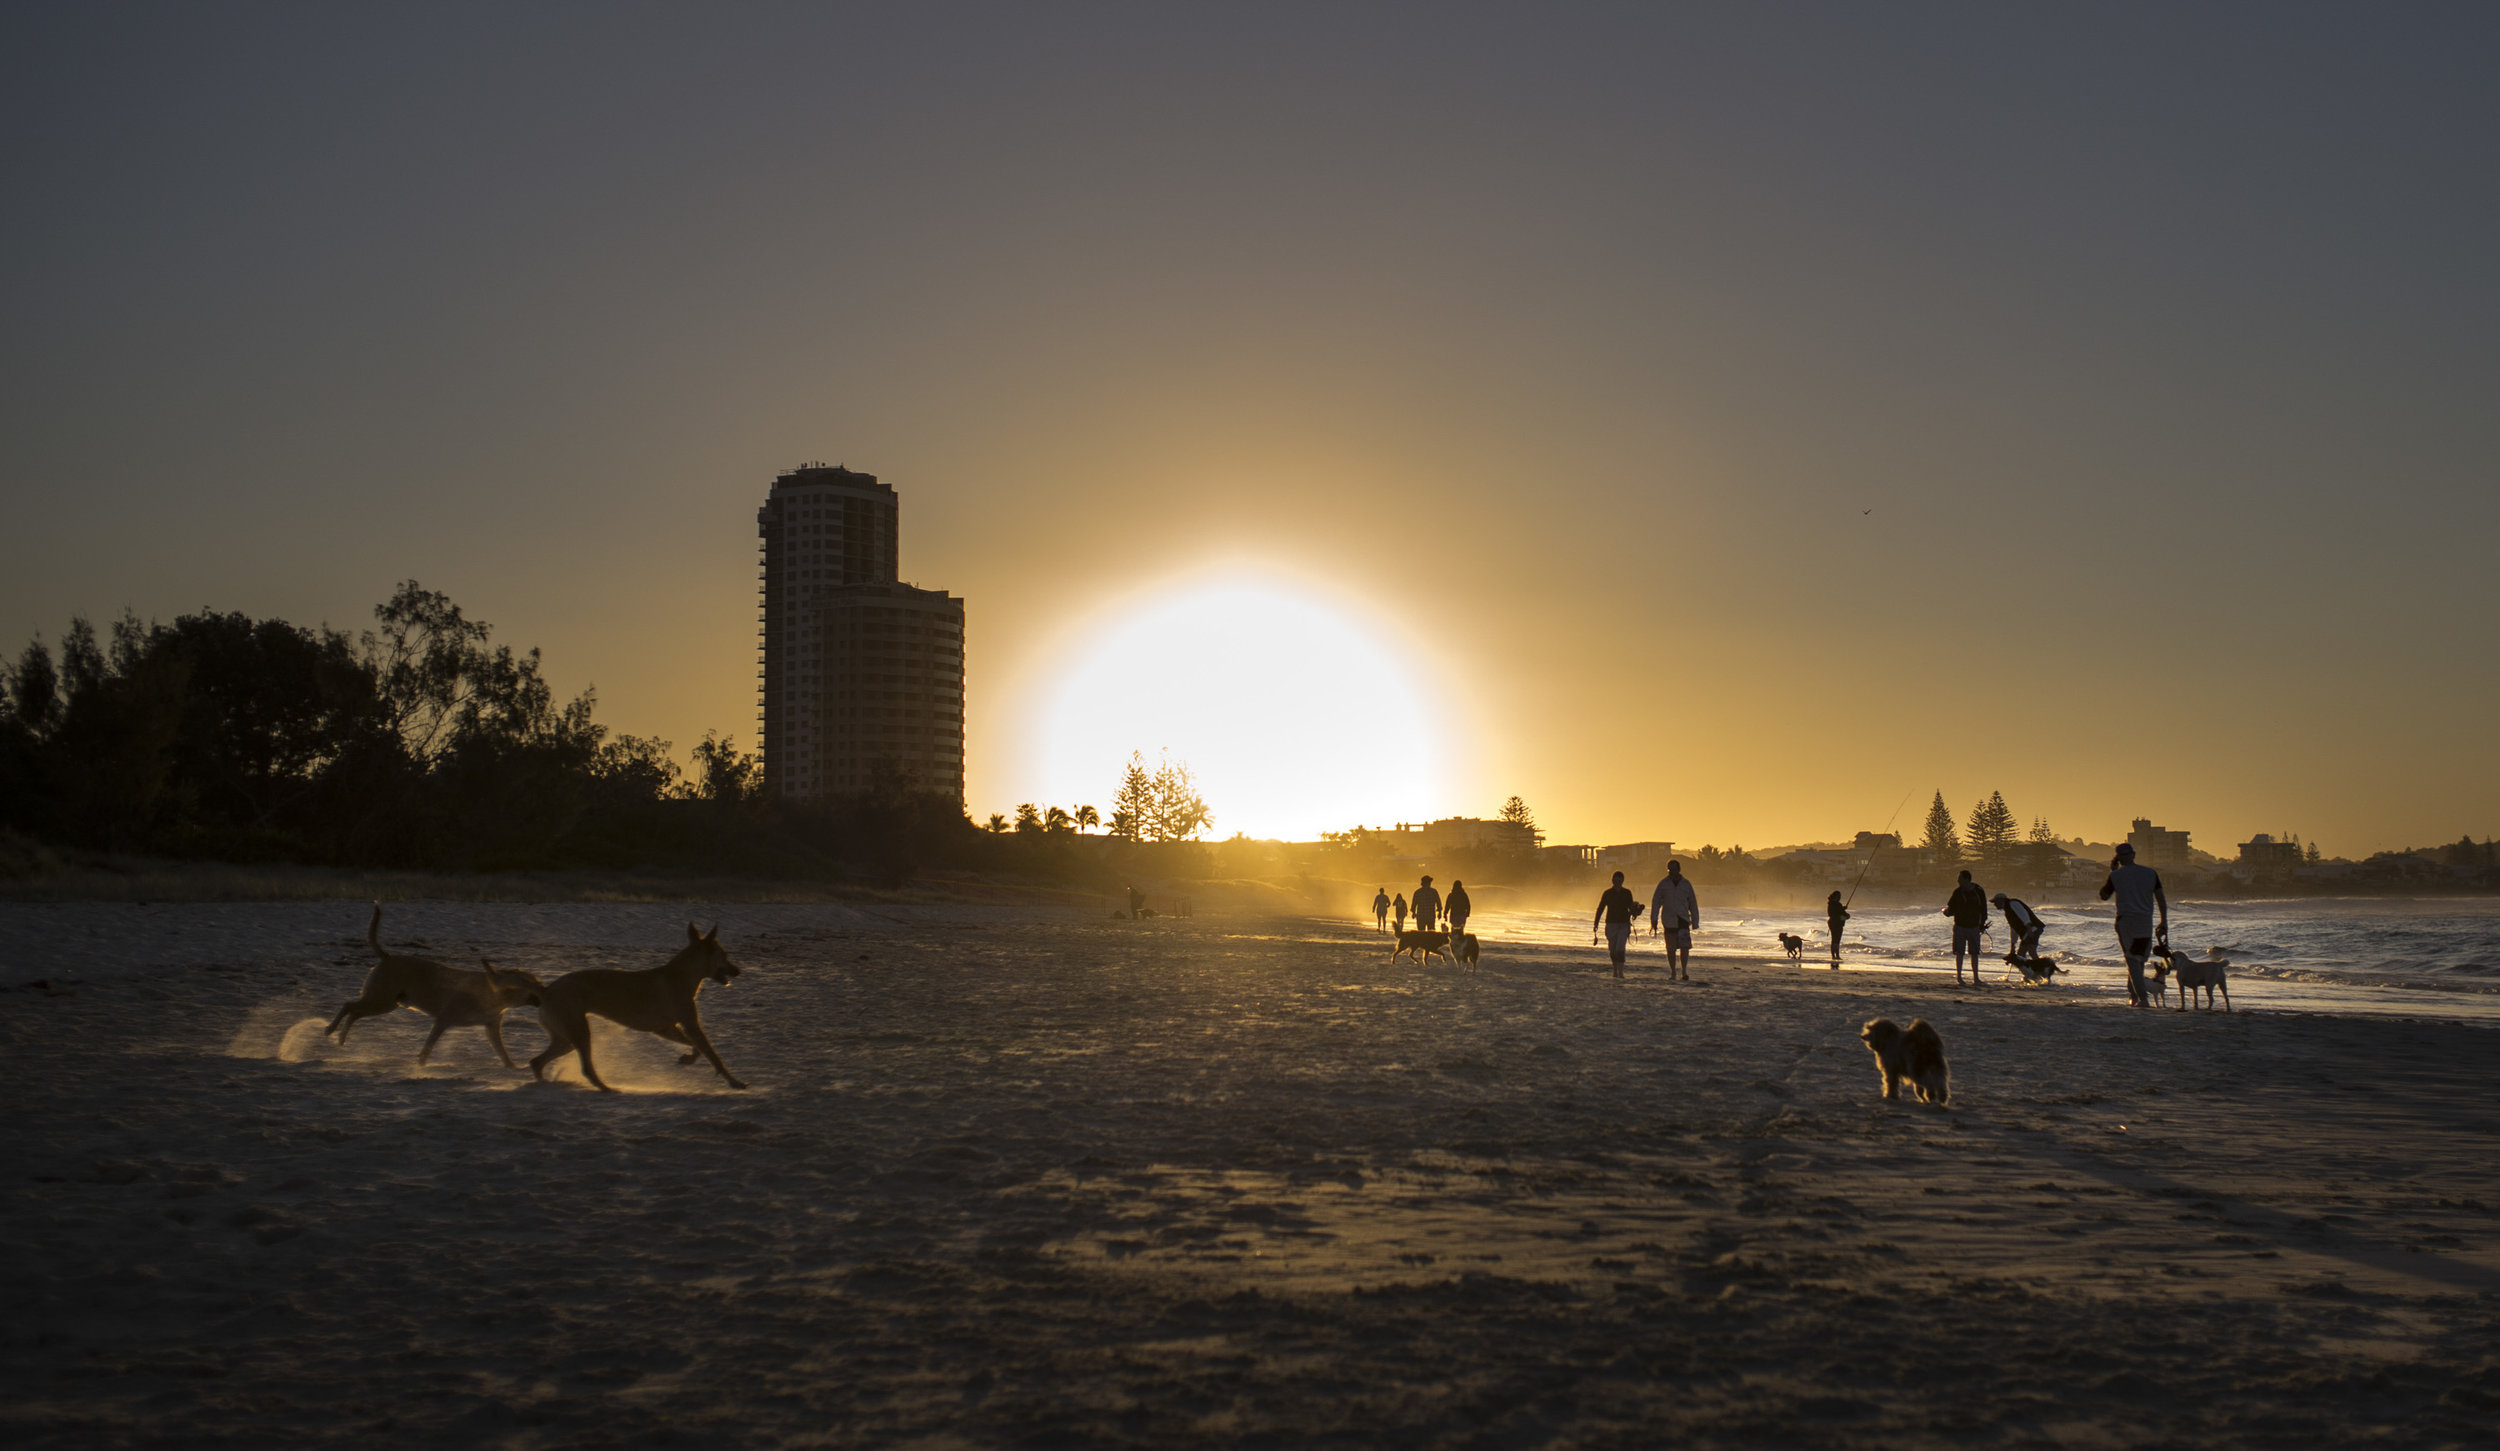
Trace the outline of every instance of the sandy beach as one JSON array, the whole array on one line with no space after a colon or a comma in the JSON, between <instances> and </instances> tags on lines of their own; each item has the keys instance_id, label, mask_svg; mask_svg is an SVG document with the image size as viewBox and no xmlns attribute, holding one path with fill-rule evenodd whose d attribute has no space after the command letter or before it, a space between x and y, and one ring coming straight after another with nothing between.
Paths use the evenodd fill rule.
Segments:
<instances>
[{"instance_id":1,"label":"sandy beach","mask_svg":"<svg viewBox=\"0 0 2500 1451\"><path fill-rule=\"evenodd\" d=\"M371 1020L344 1051L318 1035L367 965L355 904L0 905L10 975L0 1014L13 1069L0 1241L8 1321L0 1436L25 1447L337 1441L513 1447L672 1445L2471 1446L2500 1440L2500 1036L2476 1024L2282 1013L2137 1013L2057 989L1958 989L1934 975L1703 955L1688 986L1646 970L1618 985L1592 950L1493 943L1478 974L1392 962L1367 925L1247 916L1109 923L1031 907L724 905L698 911L747 972L702 1005L744 1094L644 1037L601 1039L617 1096L504 1069L472 1028L417 1071L418 1015ZM684 910L663 905L432 903L393 906L387 939L540 972L656 965L683 936ZM1875 1015L1936 1022L1954 1067L1950 1109L1884 1104L1857 1026ZM527 1009L507 1031L523 1057L543 1041Z\"/></svg>"}]
</instances>

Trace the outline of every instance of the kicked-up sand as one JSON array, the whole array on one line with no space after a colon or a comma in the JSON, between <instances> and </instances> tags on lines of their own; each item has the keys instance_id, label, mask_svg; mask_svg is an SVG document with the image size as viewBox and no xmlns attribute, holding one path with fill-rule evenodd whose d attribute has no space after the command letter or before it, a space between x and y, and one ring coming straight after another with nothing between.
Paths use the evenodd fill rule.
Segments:
<instances>
[{"instance_id":1,"label":"kicked-up sand","mask_svg":"<svg viewBox=\"0 0 2500 1451\"><path fill-rule=\"evenodd\" d=\"M2262 983L2236 984L2242 1013L2134 1012L2051 988L1957 989L1937 976L1702 958L1693 984L1608 980L1599 953L1489 943L1480 973L1394 963L1370 930L1320 922L1020 920L1013 909L722 906L722 940L746 974L702 999L711 1036L752 1090L736 1094L656 1040L609 1032L598 1045L617 1096L503 1069L476 1028L454 1030L422 1073L415 1013L367 1021L344 1051L318 1034L365 970L360 908L334 903L150 909L6 908L9 979L55 985L0 993L9 1078L0 1218L0 1440L26 1447L329 1441L524 1447L638 1445L2493 1446L2500 1431L2500 1035L2477 1025L2265 1013ZM387 939L540 972L657 964L685 931L664 906L395 905ZM1857 1027L1875 1015L1937 1023L1954 1070L1950 1109L1884 1103ZM506 1031L523 1058L544 1042L526 1008Z\"/></svg>"}]
</instances>

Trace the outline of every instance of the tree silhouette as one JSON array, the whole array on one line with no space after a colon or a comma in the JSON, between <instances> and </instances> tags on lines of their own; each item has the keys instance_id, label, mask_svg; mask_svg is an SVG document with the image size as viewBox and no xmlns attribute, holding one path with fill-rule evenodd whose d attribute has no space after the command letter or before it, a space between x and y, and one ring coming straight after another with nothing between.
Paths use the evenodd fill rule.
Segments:
<instances>
[{"instance_id":1,"label":"tree silhouette","mask_svg":"<svg viewBox=\"0 0 2500 1451\"><path fill-rule=\"evenodd\" d=\"M2031 844L2053 846L2058 844L2058 838L2044 817L2036 817L2030 829L2028 840Z\"/></svg>"},{"instance_id":2,"label":"tree silhouette","mask_svg":"<svg viewBox=\"0 0 2500 1451\"><path fill-rule=\"evenodd\" d=\"M2001 792L1992 792L1988 799L1975 805L1965 825L1965 832L1969 854L1973 861L1984 868L1995 869L2005 865L2018 841L2018 827L2015 818L2002 799Z\"/></svg>"},{"instance_id":3,"label":"tree silhouette","mask_svg":"<svg viewBox=\"0 0 2500 1451\"><path fill-rule=\"evenodd\" d=\"M1072 819L1080 832L1100 827L1102 823L1102 819L1096 807L1088 804L1077 806Z\"/></svg>"},{"instance_id":4,"label":"tree silhouette","mask_svg":"<svg viewBox=\"0 0 2500 1451\"><path fill-rule=\"evenodd\" d=\"M1003 814L994 813L989 816L984 824L984 829L994 834L1003 834L1007 829L1007 819Z\"/></svg>"},{"instance_id":5,"label":"tree silhouette","mask_svg":"<svg viewBox=\"0 0 2500 1451\"><path fill-rule=\"evenodd\" d=\"M1113 834L1133 841L1172 842L1193 839L1213 823L1212 811L1196 790L1189 768L1164 757L1157 768L1148 772L1141 751L1133 752L1114 798Z\"/></svg>"},{"instance_id":6,"label":"tree silhouette","mask_svg":"<svg viewBox=\"0 0 2500 1451\"><path fill-rule=\"evenodd\" d=\"M1015 813L1014 829L1019 833L1031 833L1040 831L1044 825L1038 808L1033 802L1018 804Z\"/></svg>"},{"instance_id":7,"label":"tree silhouette","mask_svg":"<svg viewBox=\"0 0 2500 1451\"><path fill-rule=\"evenodd\" d=\"M1047 808L1043 817L1043 830L1049 833L1063 833L1073 829L1074 821L1070 814L1061 807L1054 805Z\"/></svg>"},{"instance_id":8,"label":"tree silhouette","mask_svg":"<svg viewBox=\"0 0 2500 1451\"><path fill-rule=\"evenodd\" d=\"M1926 819L1922 845L1933 865L1949 869L1957 867L1962 860L1963 850L1952 816L1939 790L1935 794Z\"/></svg>"}]
</instances>

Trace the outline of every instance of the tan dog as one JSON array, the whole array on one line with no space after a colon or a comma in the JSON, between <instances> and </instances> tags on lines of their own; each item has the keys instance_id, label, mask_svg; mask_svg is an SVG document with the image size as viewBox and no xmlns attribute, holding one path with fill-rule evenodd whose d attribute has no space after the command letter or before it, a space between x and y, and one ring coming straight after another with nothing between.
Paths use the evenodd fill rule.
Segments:
<instances>
[{"instance_id":1,"label":"tan dog","mask_svg":"<svg viewBox=\"0 0 2500 1451\"><path fill-rule=\"evenodd\" d=\"M376 904L368 926L368 942L380 961L369 972L359 996L344 1005L325 1030L344 1045L357 1021L404 1007L432 1015L434 1025L416 1060L422 1067L446 1029L457 1026L482 1026L505 1067L517 1067L501 1036L501 1022L511 1007L540 1004L544 986L526 971L501 971L481 957L482 973L451 967L430 959L389 953L378 941L381 908Z\"/></svg>"},{"instance_id":2,"label":"tan dog","mask_svg":"<svg viewBox=\"0 0 2500 1451\"><path fill-rule=\"evenodd\" d=\"M1419 967L1423 964L1427 956L1439 956L1446 962L1450 961L1450 933L1446 931L1409 929L1398 930L1396 943L1392 953L1392 958L1411 953Z\"/></svg>"},{"instance_id":3,"label":"tan dog","mask_svg":"<svg viewBox=\"0 0 2500 1451\"><path fill-rule=\"evenodd\" d=\"M680 1058L681 1066L706 1057L733 1090L748 1087L729 1071L701 1027L696 997L707 980L726 986L740 971L717 942L717 926L707 935L689 924L687 946L661 967L637 971L594 969L565 974L543 990L539 1017L551 1040L548 1048L529 1063L535 1076L543 1080L545 1067L568 1053L578 1053L584 1078L601 1091L614 1091L599 1078L593 1063L588 1015L594 1014L692 1049Z\"/></svg>"},{"instance_id":4,"label":"tan dog","mask_svg":"<svg viewBox=\"0 0 2500 1451\"><path fill-rule=\"evenodd\" d=\"M2203 1008L2210 1009L2214 1004L2214 991L2220 988L2224 1010L2231 1011L2227 979L2230 960L2218 948L2209 950L2205 960L2192 959L2183 953L2165 951L2161 954L2168 972L2176 976L2179 993L2179 1010L2185 1012L2200 988L2204 993Z\"/></svg>"},{"instance_id":5,"label":"tan dog","mask_svg":"<svg viewBox=\"0 0 2500 1451\"><path fill-rule=\"evenodd\" d=\"M1867 1021L1860 1034L1878 1060L1883 1080L1883 1098L1897 1100L1899 1086L1905 1079L1913 1085L1921 1101L1941 1105L1949 1100L1949 1072L1938 1032L1923 1019L1915 1019L1905 1030L1889 1019Z\"/></svg>"}]
</instances>

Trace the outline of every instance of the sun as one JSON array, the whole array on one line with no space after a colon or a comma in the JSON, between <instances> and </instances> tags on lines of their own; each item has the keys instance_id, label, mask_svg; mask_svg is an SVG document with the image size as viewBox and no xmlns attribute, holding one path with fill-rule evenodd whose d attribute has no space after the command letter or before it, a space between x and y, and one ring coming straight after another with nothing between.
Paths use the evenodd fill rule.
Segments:
<instances>
[{"instance_id":1,"label":"sun","mask_svg":"<svg viewBox=\"0 0 2500 1451\"><path fill-rule=\"evenodd\" d=\"M1212 835L1311 841L1319 832L1440 815L1455 792L1448 773L1452 732L1427 687L1431 669L1353 606L1335 603L1296 581L1232 578L1176 585L1090 629L1046 689L1032 774L1048 804L1098 804L1104 815L1130 752L1143 751L1150 767L1164 754L1190 767L1214 816Z\"/></svg>"}]
</instances>

